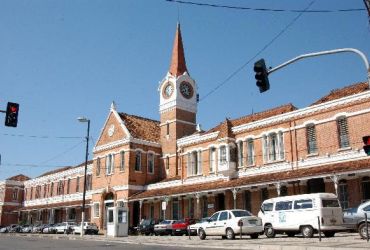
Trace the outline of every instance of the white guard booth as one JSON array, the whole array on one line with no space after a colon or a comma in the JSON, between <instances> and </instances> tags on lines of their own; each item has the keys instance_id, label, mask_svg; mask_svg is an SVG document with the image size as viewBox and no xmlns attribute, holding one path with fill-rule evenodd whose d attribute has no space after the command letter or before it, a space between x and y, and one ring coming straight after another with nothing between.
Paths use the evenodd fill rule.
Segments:
<instances>
[{"instance_id":1,"label":"white guard booth","mask_svg":"<svg viewBox=\"0 0 370 250\"><path fill-rule=\"evenodd\" d=\"M119 237L127 237L128 235L128 209L125 207L109 207L107 213L107 234L108 236Z\"/></svg>"}]
</instances>

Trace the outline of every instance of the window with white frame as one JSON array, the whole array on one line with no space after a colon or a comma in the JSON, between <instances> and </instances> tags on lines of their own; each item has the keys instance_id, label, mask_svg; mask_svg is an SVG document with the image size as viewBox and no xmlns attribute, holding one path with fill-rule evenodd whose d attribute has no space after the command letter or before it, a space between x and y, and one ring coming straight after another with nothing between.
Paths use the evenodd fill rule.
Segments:
<instances>
[{"instance_id":1,"label":"window with white frame","mask_svg":"<svg viewBox=\"0 0 370 250\"><path fill-rule=\"evenodd\" d=\"M95 218L99 218L100 216L100 203L95 203L93 204L94 210L94 216Z\"/></svg>"},{"instance_id":2,"label":"window with white frame","mask_svg":"<svg viewBox=\"0 0 370 250\"><path fill-rule=\"evenodd\" d=\"M339 143L339 147L341 148L345 148L350 146L349 141L349 136L348 129L347 118L345 117L339 117L337 120L338 135Z\"/></svg>"},{"instance_id":3,"label":"window with white frame","mask_svg":"<svg viewBox=\"0 0 370 250\"><path fill-rule=\"evenodd\" d=\"M191 154L191 173L192 175L196 175L198 172L198 153L195 151L194 150Z\"/></svg>"},{"instance_id":4,"label":"window with white frame","mask_svg":"<svg viewBox=\"0 0 370 250\"><path fill-rule=\"evenodd\" d=\"M64 185L63 184L63 180L59 180L57 190L57 195L62 195L64 193L63 190Z\"/></svg>"},{"instance_id":5,"label":"window with white frame","mask_svg":"<svg viewBox=\"0 0 370 250\"><path fill-rule=\"evenodd\" d=\"M86 190L91 190L92 188L92 175L90 174L86 176Z\"/></svg>"},{"instance_id":6,"label":"window with white frame","mask_svg":"<svg viewBox=\"0 0 370 250\"><path fill-rule=\"evenodd\" d=\"M18 192L19 192L18 188L14 188L12 192L12 199L13 201L17 201L18 199Z\"/></svg>"},{"instance_id":7,"label":"window with white frame","mask_svg":"<svg viewBox=\"0 0 370 250\"><path fill-rule=\"evenodd\" d=\"M106 157L106 175L111 175L113 173L114 169L114 154L108 154Z\"/></svg>"},{"instance_id":8,"label":"window with white frame","mask_svg":"<svg viewBox=\"0 0 370 250\"><path fill-rule=\"evenodd\" d=\"M347 181L345 180L340 180L338 184L338 197L341 204L342 209L344 209L348 208L349 203L348 198L348 188Z\"/></svg>"},{"instance_id":9,"label":"window with white frame","mask_svg":"<svg viewBox=\"0 0 370 250\"><path fill-rule=\"evenodd\" d=\"M76 181L76 192L79 192L80 188L79 189L80 185L80 176L77 176Z\"/></svg>"},{"instance_id":10,"label":"window with white frame","mask_svg":"<svg viewBox=\"0 0 370 250\"><path fill-rule=\"evenodd\" d=\"M153 174L154 172L154 154L152 153L148 153L147 165L148 171L147 169L148 173L149 173Z\"/></svg>"},{"instance_id":11,"label":"window with white frame","mask_svg":"<svg viewBox=\"0 0 370 250\"><path fill-rule=\"evenodd\" d=\"M214 172L216 168L216 149L213 147L212 146L209 150L209 154L210 158L209 163L209 172Z\"/></svg>"},{"instance_id":12,"label":"window with white frame","mask_svg":"<svg viewBox=\"0 0 370 250\"><path fill-rule=\"evenodd\" d=\"M254 159L255 159L254 150L254 140L252 139L248 139L247 142L247 164L249 165L253 165L255 164Z\"/></svg>"},{"instance_id":13,"label":"window with white frame","mask_svg":"<svg viewBox=\"0 0 370 250\"><path fill-rule=\"evenodd\" d=\"M125 153L126 152L122 151L120 153L120 171L124 171L125 169Z\"/></svg>"},{"instance_id":14,"label":"window with white frame","mask_svg":"<svg viewBox=\"0 0 370 250\"><path fill-rule=\"evenodd\" d=\"M50 187L50 196L53 196L54 188L54 182L51 182ZM32 198L32 188L31 190L31 200Z\"/></svg>"},{"instance_id":15,"label":"window with white frame","mask_svg":"<svg viewBox=\"0 0 370 250\"><path fill-rule=\"evenodd\" d=\"M220 164L226 164L227 160L227 154L226 147L227 146L223 145L219 148L220 158L219 156L220 160Z\"/></svg>"},{"instance_id":16,"label":"window with white frame","mask_svg":"<svg viewBox=\"0 0 370 250\"><path fill-rule=\"evenodd\" d=\"M76 209L74 208L69 208L68 211L68 220L76 220Z\"/></svg>"},{"instance_id":17,"label":"window with white frame","mask_svg":"<svg viewBox=\"0 0 370 250\"><path fill-rule=\"evenodd\" d=\"M200 150L196 153L198 153L197 160L198 158L197 171L197 175L201 175L203 173L202 168L202 151Z\"/></svg>"},{"instance_id":18,"label":"window with white frame","mask_svg":"<svg viewBox=\"0 0 370 250\"><path fill-rule=\"evenodd\" d=\"M67 194L71 193L70 192L70 186L71 180L70 177L67 181Z\"/></svg>"},{"instance_id":19,"label":"window with white frame","mask_svg":"<svg viewBox=\"0 0 370 250\"><path fill-rule=\"evenodd\" d=\"M135 171L141 171L141 151L136 151L135 154Z\"/></svg>"},{"instance_id":20,"label":"window with white frame","mask_svg":"<svg viewBox=\"0 0 370 250\"><path fill-rule=\"evenodd\" d=\"M239 141L237 144L237 149L238 163L238 167L243 167L244 163L244 155L243 153L244 149L243 145L243 141Z\"/></svg>"},{"instance_id":21,"label":"window with white frame","mask_svg":"<svg viewBox=\"0 0 370 250\"><path fill-rule=\"evenodd\" d=\"M263 141L263 156L264 162L273 162L278 160L282 160L285 158L284 147L283 134L281 131L277 133L274 132L269 134L262 137Z\"/></svg>"},{"instance_id":22,"label":"window with white frame","mask_svg":"<svg viewBox=\"0 0 370 250\"><path fill-rule=\"evenodd\" d=\"M96 176L99 176L101 171L101 160L102 159L98 158L96 160Z\"/></svg>"},{"instance_id":23,"label":"window with white frame","mask_svg":"<svg viewBox=\"0 0 370 250\"><path fill-rule=\"evenodd\" d=\"M47 194L47 186L48 185L44 184L43 197L46 198ZM26 196L26 195L25 194L25 196Z\"/></svg>"},{"instance_id":24,"label":"window with white frame","mask_svg":"<svg viewBox=\"0 0 370 250\"><path fill-rule=\"evenodd\" d=\"M312 154L317 153L317 146L316 133L316 129L314 124L310 124L306 126L306 130L307 146L307 152L308 154Z\"/></svg>"}]
</instances>

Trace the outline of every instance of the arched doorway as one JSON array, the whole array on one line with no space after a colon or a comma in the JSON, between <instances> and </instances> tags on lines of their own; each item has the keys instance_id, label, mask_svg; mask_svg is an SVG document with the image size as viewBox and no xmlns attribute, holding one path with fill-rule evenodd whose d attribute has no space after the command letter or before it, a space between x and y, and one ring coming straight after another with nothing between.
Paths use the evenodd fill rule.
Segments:
<instances>
[{"instance_id":1,"label":"arched doorway","mask_svg":"<svg viewBox=\"0 0 370 250\"><path fill-rule=\"evenodd\" d=\"M104 229L107 229L107 212L109 207L113 207L114 205L114 194L111 192L104 194L104 203L103 220L103 225Z\"/></svg>"}]
</instances>

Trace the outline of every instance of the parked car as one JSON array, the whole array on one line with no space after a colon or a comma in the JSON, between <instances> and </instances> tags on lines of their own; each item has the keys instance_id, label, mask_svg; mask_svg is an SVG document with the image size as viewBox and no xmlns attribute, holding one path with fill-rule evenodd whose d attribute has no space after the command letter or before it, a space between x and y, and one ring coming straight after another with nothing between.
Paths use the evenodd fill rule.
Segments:
<instances>
[{"instance_id":1,"label":"parked car","mask_svg":"<svg viewBox=\"0 0 370 250\"><path fill-rule=\"evenodd\" d=\"M32 232L33 233L41 233L43 229L43 228L47 226L47 224L39 224L34 226L33 225Z\"/></svg>"},{"instance_id":2,"label":"parked car","mask_svg":"<svg viewBox=\"0 0 370 250\"><path fill-rule=\"evenodd\" d=\"M1 227L0 229L0 233L7 233L8 231L8 227Z\"/></svg>"},{"instance_id":3,"label":"parked car","mask_svg":"<svg viewBox=\"0 0 370 250\"><path fill-rule=\"evenodd\" d=\"M202 223L206 222L210 217L206 217L204 218L203 218L199 220L196 221L196 223L189 226L191 236L192 235L198 235L198 231Z\"/></svg>"},{"instance_id":4,"label":"parked car","mask_svg":"<svg viewBox=\"0 0 370 250\"><path fill-rule=\"evenodd\" d=\"M160 222L161 223L155 225L154 228L154 234L157 235L168 235L172 233L172 224L176 222L176 220L164 220Z\"/></svg>"},{"instance_id":5,"label":"parked car","mask_svg":"<svg viewBox=\"0 0 370 250\"><path fill-rule=\"evenodd\" d=\"M194 224L195 224L196 221L193 219L186 218L186 219L176 221L176 222L172 224L172 235L187 235L189 234L188 230L188 226Z\"/></svg>"},{"instance_id":6,"label":"parked car","mask_svg":"<svg viewBox=\"0 0 370 250\"><path fill-rule=\"evenodd\" d=\"M98 234L99 230L96 224L95 223L85 222L84 223L84 234ZM72 226L72 233L75 234L81 234L81 223L75 224L77 225Z\"/></svg>"},{"instance_id":7,"label":"parked car","mask_svg":"<svg viewBox=\"0 0 370 250\"><path fill-rule=\"evenodd\" d=\"M54 227L56 224L48 224L46 225L42 228L41 234L42 233L49 234L56 233L56 231Z\"/></svg>"},{"instance_id":8,"label":"parked car","mask_svg":"<svg viewBox=\"0 0 370 250\"><path fill-rule=\"evenodd\" d=\"M23 233L31 233L32 231L32 227L34 226L30 225L22 225L20 228L20 232Z\"/></svg>"},{"instance_id":9,"label":"parked car","mask_svg":"<svg viewBox=\"0 0 370 250\"><path fill-rule=\"evenodd\" d=\"M138 232L143 235L150 235L154 234L154 227L156 223L154 219L145 219L139 224L138 228Z\"/></svg>"},{"instance_id":10,"label":"parked car","mask_svg":"<svg viewBox=\"0 0 370 250\"><path fill-rule=\"evenodd\" d=\"M19 233L21 229L21 226L16 224L11 224L13 225L8 226L7 231L10 233Z\"/></svg>"},{"instance_id":11,"label":"parked car","mask_svg":"<svg viewBox=\"0 0 370 250\"><path fill-rule=\"evenodd\" d=\"M301 232L304 238L311 238L314 233L318 232L319 227L318 218L320 219L320 224L321 230L326 237L333 237L337 231L343 231L344 227L342 226L343 218L342 209L336 196L336 195L329 193L316 193L314 194L308 194L278 197L266 200L262 203L260 211L258 215L262 219L266 236L270 238L275 237L275 233L284 233L291 237Z\"/></svg>"},{"instance_id":12,"label":"parked car","mask_svg":"<svg viewBox=\"0 0 370 250\"><path fill-rule=\"evenodd\" d=\"M240 234L247 235L254 239L258 238L260 234L263 234L263 228L261 219L253 215L248 211L244 210L235 209L231 210L225 210L219 211L213 214L207 221L202 223L199 228L199 239L204 240L207 235L212 235L221 236L228 239L234 239L236 234Z\"/></svg>"},{"instance_id":13,"label":"parked car","mask_svg":"<svg viewBox=\"0 0 370 250\"><path fill-rule=\"evenodd\" d=\"M54 229L56 233L61 233L68 234L72 232L72 227L76 225L76 223L74 222L64 222L60 223L54 226Z\"/></svg>"},{"instance_id":14,"label":"parked car","mask_svg":"<svg viewBox=\"0 0 370 250\"><path fill-rule=\"evenodd\" d=\"M358 232L361 237L362 238L366 238L365 214L366 213L367 214L368 228L369 232L368 233L370 236L370 201L366 201L368 202L363 203L356 207L347 209L343 212L344 227L349 230L358 231Z\"/></svg>"}]
</instances>

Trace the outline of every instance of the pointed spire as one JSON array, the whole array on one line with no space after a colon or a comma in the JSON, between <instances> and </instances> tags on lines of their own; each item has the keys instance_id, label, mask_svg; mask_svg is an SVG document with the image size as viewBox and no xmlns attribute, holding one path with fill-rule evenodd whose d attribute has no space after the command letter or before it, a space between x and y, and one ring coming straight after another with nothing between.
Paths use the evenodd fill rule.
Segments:
<instances>
[{"instance_id":1,"label":"pointed spire","mask_svg":"<svg viewBox=\"0 0 370 250\"><path fill-rule=\"evenodd\" d=\"M177 28L174 43L172 54L172 57L169 71L173 76L177 76L181 75L185 72L187 72L183 45L182 38L181 34L180 23L177 23Z\"/></svg>"},{"instance_id":2,"label":"pointed spire","mask_svg":"<svg viewBox=\"0 0 370 250\"><path fill-rule=\"evenodd\" d=\"M111 111L115 110L116 112L116 105L114 101L112 101L110 108Z\"/></svg>"}]
</instances>

